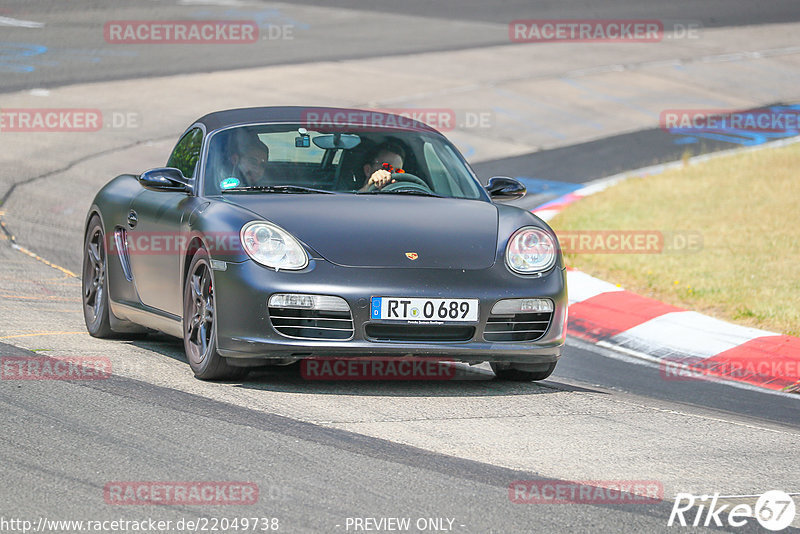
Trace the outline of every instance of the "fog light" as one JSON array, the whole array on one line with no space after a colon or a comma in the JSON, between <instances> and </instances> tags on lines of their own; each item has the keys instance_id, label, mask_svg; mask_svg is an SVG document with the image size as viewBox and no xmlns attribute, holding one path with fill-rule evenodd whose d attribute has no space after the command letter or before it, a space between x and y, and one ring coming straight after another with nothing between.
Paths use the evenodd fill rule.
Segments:
<instances>
[{"instance_id":1,"label":"fog light","mask_svg":"<svg viewBox=\"0 0 800 534\"><path fill-rule=\"evenodd\" d=\"M337 311L350 312L349 306L345 300L339 297L322 295L298 294L273 294L268 301L268 307L281 308L307 309L323 311Z\"/></svg>"},{"instance_id":2,"label":"fog light","mask_svg":"<svg viewBox=\"0 0 800 534\"><path fill-rule=\"evenodd\" d=\"M497 302L492 309L492 314L505 314L528 313L544 313L553 311L553 302L548 299L506 299Z\"/></svg>"}]
</instances>

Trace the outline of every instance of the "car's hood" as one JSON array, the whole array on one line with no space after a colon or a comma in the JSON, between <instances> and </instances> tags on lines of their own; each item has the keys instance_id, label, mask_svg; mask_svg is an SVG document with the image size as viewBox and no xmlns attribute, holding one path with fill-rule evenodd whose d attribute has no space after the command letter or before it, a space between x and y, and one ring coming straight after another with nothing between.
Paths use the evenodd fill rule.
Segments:
<instances>
[{"instance_id":1,"label":"car's hood","mask_svg":"<svg viewBox=\"0 0 800 534\"><path fill-rule=\"evenodd\" d=\"M484 201L385 194L379 195L255 194L227 194L224 200L236 204L282 227L330 261L343 266L473 269L486 269L495 262L497 242L498 212L494 205Z\"/></svg>"}]
</instances>

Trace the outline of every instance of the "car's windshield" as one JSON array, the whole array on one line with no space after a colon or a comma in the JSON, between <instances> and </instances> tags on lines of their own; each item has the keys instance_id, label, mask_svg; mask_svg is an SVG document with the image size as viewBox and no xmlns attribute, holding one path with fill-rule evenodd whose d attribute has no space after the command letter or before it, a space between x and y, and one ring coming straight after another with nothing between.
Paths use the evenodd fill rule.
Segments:
<instances>
[{"instance_id":1,"label":"car's windshield","mask_svg":"<svg viewBox=\"0 0 800 534\"><path fill-rule=\"evenodd\" d=\"M399 193L472 199L482 198L480 187L453 146L441 136L431 132L355 127L351 130L340 126L327 131L323 127L307 128L300 124L242 125L219 131L211 136L205 169L204 191L206 195L248 193L302 192L301 188L348 193ZM289 185L293 188L271 187Z\"/></svg>"}]
</instances>

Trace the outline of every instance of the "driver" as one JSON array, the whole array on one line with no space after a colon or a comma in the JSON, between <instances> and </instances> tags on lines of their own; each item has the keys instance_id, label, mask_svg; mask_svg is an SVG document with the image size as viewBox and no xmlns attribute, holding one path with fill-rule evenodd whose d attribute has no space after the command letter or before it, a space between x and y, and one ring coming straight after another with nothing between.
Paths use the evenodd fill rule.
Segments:
<instances>
[{"instance_id":1,"label":"driver","mask_svg":"<svg viewBox=\"0 0 800 534\"><path fill-rule=\"evenodd\" d=\"M401 146L393 142L384 142L373 149L368 155L365 163L363 167L364 175L368 177L364 184L358 191L361 192L366 192L371 185L380 190L387 185L396 181L391 178L391 174L388 170L382 169L383 164L387 163L396 169L401 169L404 161L405 152Z\"/></svg>"},{"instance_id":2,"label":"driver","mask_svg":"<svg viewBox=\"0 0 800 534\"><path fill-rule=\"evenodd\" d=\"M240 129L234 132L229 142L229 157L232 168L231 176L241 180L241 186L255 186L267 178L267 170L269 159L269 148L259 140L258 136Z\"/></svg>"}]
</instances>

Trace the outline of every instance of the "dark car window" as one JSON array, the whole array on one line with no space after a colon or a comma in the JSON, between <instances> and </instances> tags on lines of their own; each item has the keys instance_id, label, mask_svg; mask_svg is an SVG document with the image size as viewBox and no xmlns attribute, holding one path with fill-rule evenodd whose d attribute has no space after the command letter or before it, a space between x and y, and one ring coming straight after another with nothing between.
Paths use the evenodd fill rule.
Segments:
<instances>
[{"instance_id":1,"label":"dark car window","mask_svg":"<svg viewBox=\"0 0 800 534\"><path fill-rule=\"evenodd\" d=\"M196 167L200 154L203 136L201 128L195 128L184 135L175 147L167 163L167 167L173 167L179 169L185 177L190 178L194 177Z\"/></svg>"},{"instance_id":2,"label":"dark car window","mask_svg":"<svg viewBox=\"0 0 800 534\"><path fill-rule=\"evenodd\" d=\"M204 168L204 194L216 195L227 189L236 192L237 187L287 185L353 194L366 183L365 168L373 151L386 144L395 146L404 153L403 171L420 185L417 190L440 196L470 199L482 199L480 187L449 142L440 135L427 131L332 125L282 124L254 124L229 128L209 134L207 159Z\"/></svg>"}]
</instances>

